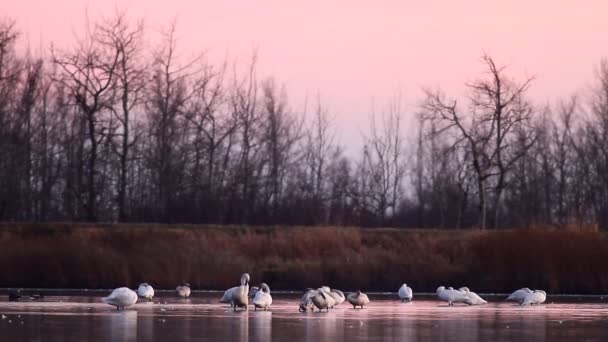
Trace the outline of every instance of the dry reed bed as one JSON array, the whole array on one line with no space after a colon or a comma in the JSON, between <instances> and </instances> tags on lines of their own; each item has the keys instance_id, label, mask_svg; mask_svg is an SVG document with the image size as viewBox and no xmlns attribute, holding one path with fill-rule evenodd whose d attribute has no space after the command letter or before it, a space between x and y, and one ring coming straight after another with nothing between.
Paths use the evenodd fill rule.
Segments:
<instances>
[{"instance_id":1,"label":"dry reed bed","mask_svg":"<svg viewBox=\"0 0 608 342\"><path fill-rule=\"evenodd\" d=\"M160 288L172 288L183 279L200 289L223 289L235 285L241 272L250 272L254 284L263 281L269 283L272 289L299 289L326 284L348 290L359 288L380 291L395 291L404 281L418 291L433 291L439 285L455 286L466 285L480 292L507 292L523 286L546 289L552 293L603 294L608 289L608 241L604 233L588 231L528 230L493 231L460 231L372 229L325 227L233 227L201 226L50 224L1 224L0 233L0 287L95 288L107 288L125 285L133 287L140 282L146 281Z\"/></svg>"}]
</instances>

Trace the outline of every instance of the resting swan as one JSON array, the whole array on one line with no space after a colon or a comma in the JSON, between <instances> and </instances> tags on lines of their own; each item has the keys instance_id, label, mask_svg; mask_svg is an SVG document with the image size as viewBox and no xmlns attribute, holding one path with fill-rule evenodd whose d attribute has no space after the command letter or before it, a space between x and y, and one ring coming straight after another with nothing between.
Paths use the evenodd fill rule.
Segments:
<instances>
[{"instance_id":1,"label":"resting swan","mask_svg":"<svg viewBox=\"0 0 608 342\"><path fill-rule=\"evenodd\" d=\"M311 297L313 304L320 310L325 309L329 312L329 308L333 307L335 305L335 301L332 296L321 288L319 288L316 293Z\"/></svg>"},{"instance_id":2,"label":"resting swan","mask_svg":"<svg viewBox=\"0 0 608 342\"><path fill-rule=\"evenodd\" d=\"M299 311L301 312L305 312L309 310L314 312L314 304L312 298L317 294L317 290L311 289L313 288L308 288L306 292L303 295L300 301L299 306Z\"/></svg>"},{"instance_id":3,"label":"resting swan","mask_svg":"<svg viewBox=\"0 0 608 342\"><path fill-rule=\"evenodd\" d=\"M143 298L148 299L148 301L152 301L152 299L154 296L154 289L150 285L146 283L143 283L139 285L137 292L138 295Z\"/></svg>"},{"instance_id":4,"label":"resting swan","mask_svg":"<svg viewBox=\"0 0 608 342\"><path fill-rule=\"evenodd\" d=\"M344 294L342 291L335 289L331 289L330 294L333 298L335 302L334 307L342 303L346 299Z\"/></svg>"},{"instance_id":5,"label":"resting swan","mask_svg":"<svg viewBox=\"0 0 608 342\"><path fill-rule=\"evenodd\" d=\"M188 283L184 283L181 285L176 287L176 290L179 296L183 298L187 298L190 296L191 292L190 286Z\"/></svg>"},{"instance_id":6,"label":"resting swan","mask_svg":"<svg viewBox=\"0 0 608 342\"><path fill-rule=\"evenodd\" d=\"M520 304L522 304L528 294L531 294L533 291L528 288L523 288L513 292L506 300L507 301L515 301L519 303Z\"/></svg>"},{"instance_id":7,"label":"resting swan","mask_svg":"<svg viewBox=\"0 0 608 342\"><path fill-rule=\"evenodd\" d=\"M398 291L398 295L401 301L402 302L407 301L411 301L413 298L413 292L411 288L409 287L404 283L399 289Z\"/></svg>"},{"instance_id":8,"label":"resting swan","mask_svg":"<svg viewBox=\"0 0 608 342\"><path fill-rule=\"evenodd\" d=\"M477 305L486 304L487 302L482 298L474 292L470 291L467 287L462 287L458 290L462 293L467 297L467 301L465 301L466 304L471 305Z\"/></svg>"},{"instance_id":9,"label":"resting swan","mask_svg":"<svg viewBox=\"0 0 608 342\"><path fill-rule=\"evenodd\" d=\"M362 310L364 305L368 304L370 301L367 295L358 290L357 292L352 293L347 296L347 299L352 306L356 309L357 306L360 306Z\"/></svg>"},{"instance_id":10,"label":"resting swan","mask_svg":"<svg viewBox=\"0 0 608 342\"><path fill-rule=\"evenodd\" d=\"M252 301L252 303L254 306L254 310L258 311L257 310L257 308L265 309L264 310L265 312L272 303L272 297L270 294L270 290L267 284L263 283L260 286L260 290L256 292L256 293Z\"/></svg>"},{"instance_id":11,"label":"resting swan","mask_svg":"<svg viewBox=\"0 0 608 342\"><path fill-rule=\"evenodd\" d=\"M539 305L546 301L546 292L542 290L535 290L535 291L527 295L521 305L527 305L534 304Z\"/></svg>"},{"instance_id":12,"label":"resting swan","mask_svg":"<svg viewBox=\"0 0 608 342\"><path fill-rule=\"evenodd\" d=\"M454 303L465 303L468 299L465 294L459 291L455 290L451 288L447 289L443 286L440 286L436 291L437 295L440 300L448 302L448 306L453 306Z\"/></svg>"},{"instance_id":13,"label":"resting swan","mask_svg":"<svg viewBox=\"0 0 608 342\"><path fill-rule=\"evenodd\" d=\"M121 307L124 310L125 307L133 305L137 302L138 296L136 292L126 287L122 287L114 290L112 292L109 296L102 298L102 302L116 307L118 311Z\"/></svg>"}]
</instances>

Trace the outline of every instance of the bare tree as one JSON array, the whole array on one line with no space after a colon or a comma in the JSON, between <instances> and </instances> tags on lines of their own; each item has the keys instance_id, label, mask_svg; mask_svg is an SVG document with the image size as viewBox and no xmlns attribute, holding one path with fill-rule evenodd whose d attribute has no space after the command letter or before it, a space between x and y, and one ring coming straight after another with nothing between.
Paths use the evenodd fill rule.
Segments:
<instances>
[{"instance_id":1,"label":"bare tree","mask_svg":"<svg viewBox=\"0 0 608 342\"><path fill-rule=\"evenodd\" d=\"M402 181L405 174L404 153L404 142L401 130L402 119L401 102L398 97L390 103L387 114L382 115L379 128L376 116L372 113L370 120L370 137L364 136L365 145L361 162L359 169L362 174L361 181L362 190L360 194L366 206L370 207L383 225L387 215L393 217L396 213L396 207L401 194Z\"/></svg>"},{"instance_id":2,"label":"bare tree","mask_svg":"<svg viewBox=\"0 0 608 342\"><path fill-rule=\"evenodd\" d=\"M488 69L490 77L467 85L471 91L470 102L470 113L462 114L455 100L448 100L439 92L426 91L428 97L423 107L430 117L443 125L438 129L437 134L449 131L458 134L453 146L465 143L471 156L471 162L476 174L480 211L480 228L485 229L487 222L487 198L486 194L489 179L495 178L494 191L494 207L495 211L494 226L498 227L502 193L507 185L507 174L517 160L526 154L536 140L531 136L527 145L514 150L509 142L514 139L516 129L531 135L535 133L531 123L533 111L531 107L525 99L525 94L532 79L528 78L523 83L518 83L506 77L503 72L504 68L498 68L490 56L483 56L482 61Z\"/></svg>"},{"instance_id":3,"label":"bare tree","mask_svg":"<svg viewBox=\"0 0 608 342\"><path fill-rule=\"evenodd\" d=\"M110 51L116 51L118 57L115 69L116 89L118 100L118 108L112 108L114 115L120 126L115 134L119 137L118 145L112 140L112 146L119 159L119 173L117 187L117 197L118 217L119 221L124 221L128 218L126 203L129 163L131 158L130 149L137 142L137 138L133 132L133 124L135 120L133 110L138 106L142 104L147 75L146 71L147 67L142 55L143 41L143 22L139 21L134 24L130 23L125 13L117 12L115 16L99 25L99 43Z\"/></svg>"},{"instance_id":4,"label":"bare tree","mask_svg":"<svg viewBox=\"0 0 608 342\"><path fill-rule=\"evenodd\" d=\"M95 25L92 29L88 26L85 37L79 40L72 50L61 51L52 49L52 60L61 70L57 80L69 89L73 100L83 116L86 126L87 141L89 145L87 172L87 197L84 204L87 221L97 221L97 190L96 177L98 165L98 150L107 132L107 128L102 125L101 111L112 109L114 98L114 86L116 82L116 74L121 52L114 48L106 48L101 42L100 37L101 31L99 26Z\"/></svg>"}]
</instances>

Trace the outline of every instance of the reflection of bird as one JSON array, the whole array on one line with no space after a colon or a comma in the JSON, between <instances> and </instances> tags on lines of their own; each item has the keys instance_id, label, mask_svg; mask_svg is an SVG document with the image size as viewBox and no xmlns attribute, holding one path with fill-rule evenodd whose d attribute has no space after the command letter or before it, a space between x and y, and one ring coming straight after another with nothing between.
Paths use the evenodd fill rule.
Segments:
<instances>
[{"instance_id":1,"label":"reflection of bird","mask_svg":"<svg viewBox=\"0 0 608 342\"><path fill-rule=\"evenodd\" d=\"M252 301L252 305L253 304L256 311L258 307L259 308L263 309L266 311L268 308L272 303L272 298L270 294L270 290L267 284L263 283L260 286L260 290L256 292L256 293Z\"/></svg>"},{"instance_id":2,"label":"reflection of bird","mask_svg":"<svg viewBox=\"0 0 608 342\"><path fill-rule=\"evenodd\" d=\"M146 283L143 283L139 285L137 292L139 296L148 299L150 302L154 296L154 289L150 285Z\"/></svg>"},{"instance_id":3,"label":"reflection of bird","mask_svg":"<svg viewBox=\"0 0 608 342\"><path fill-rule=\"evenodd\" d=\"M528 288L523 288L513 292L506 300L507 301L515 301L519 303L520 304L522 304L527 295L533 292L533 291Z\"/></svg>"},{"instance_id":4,"label":"reflection of bird","mask_svg":"<svg viewBox=\"0 0 608 342\"><path fill-rule=\"evenodd\" d=\"M317 294L317 290L310 288L309 287L300 300L299 309L300 312L305 312L309 310L314 311L314 304L312 298Z\"/></svg>"},{"instance_id":5,"label":"reflection of bird","mask_svg":"<svg viewBox=\"0 0 608 342\"><path fill-rule=\"evenodd\" d=\"M407 301L411 301L413 298L413 292L411 288L409 287L404 283L399 289L398 291L398 295L400 299L402 302Z\"/></svg>"},{"instance_id":6,"label":"reflection of bird","mask_svg":"<svg viewBox=\"0 0 608 342\"><path fill-rule=\"evenodd\" d=\"M181 285L176 287L176 290L179 296L184 298L188 298L190 296L191 292L190 286L188 283L184 283Z\"/></svg>"},{"instance_id":7,"label":"reflection of bird","mask_svg":"<svg viewBox=\"0 0 608 342\"><path fill-rule=\"evenodd\" d=\"M458 291L451 288L447 289L443 286L440 286L436 291L437 294L440 300L448 302L448 306L453 306L454 303L458 303L459 302L464 303L468 300L464 293Z\"/></svg>"},{"instance_id":8,"label":"reflection of bird","mask_svg":"<svg viewBox=\"0 0 608 342\"><path fill-rule=\"evenodd\" d=\"M241 286L231 289L230 294L230 301L234 308L235 311L237 307L242 307L246 310L249 303L249 287L250 277L248 273L243 273L240 280Z\"/></svg>"},{"instance_id":9,"label":"reflection of bird","mask_svg":"<svg viewBox=\"0 0 608 342\"><path fill-rule=\"evenodd\" d=\"M114 306L118 309L116 310L123 309L127 306L134 305L137 301L138 296L136 292L126 287L122 287L116 289L107 297L102 298L102 302Z\"/></svg>"},{"instance_id":10,"label":"reflection of bird","mask_svg":"<svg viewBox=\"0 0 608 342\"><path fill-rule=\"evenodd\" d=\"M351 305L355 308L358 306L362 307L370 302L370 301L367 295L358 290L357 292L352 293L347 296L347 299Z\"/></svg>"},{"instance_id":11,"label":"reflection of bird","mask_svg":"<svg viewBox=\"0 0 608 342\"><path fill-rule=\"evenodd\" d=\"M462 293L464 293L467 298L465 302L466 304L471 305L477 305L486 304L487 302L482 298L474 292L470 291L467 287L462 287L458 290Z\"/></svg>"},{"instance_id":12,"label":"reflection of bird","mask_svg":"<svg viewBox=\"0 0 608 342\"><path fill-rule=\"evenodd\" d=\"M546 292L542 290L535 290L535 291L527 295L521 305L537 304L538 305L542 304L546 299Z\"/></svg>"}]
</instances>

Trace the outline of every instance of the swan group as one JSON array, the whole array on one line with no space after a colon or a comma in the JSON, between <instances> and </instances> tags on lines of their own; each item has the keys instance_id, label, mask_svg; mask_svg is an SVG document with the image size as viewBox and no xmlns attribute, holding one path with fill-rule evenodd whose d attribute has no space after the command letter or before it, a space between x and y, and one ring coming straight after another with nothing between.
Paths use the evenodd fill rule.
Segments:
<instances>
[{"instance_id":1,"label":"swan group","mask_svg":"<svg viewBox=\"0 0 608 342\"><path fill-rule=\"evenodd\" d=\"M299 302L299 312L305 312L319 310L328 312L345 301L350 302L354 309L361 308L370 303L369 297L360 290L351 293L347 296L341 291L324 285L316 289L310 287L304 292ZM269 310L273 302L270 288L267 283L262 283L257 287L250 287L251 276L247 273L243 273L240 278L240 285L227 289L223 294L220 303L227 303L235 311L239 308L247 310L250 303L254 306L255 311L259 309L265 311ZM136 291L126 287L115 288L107 297L101 298L102 302L113 306L118 310L134 305L140 298L151 301L155 294L153 287L147 283L140 283ZM447 302L449 307L457 303L462 303L468 305L481 305L488 302L467 287L456 288L441 286L436 289L436 294L439 300ZM546 301L547 293L542 290L532 290L526 287L516 290L504 300L516 302L522 306L535 305L540 305ZM400 302L413 301L413 289L404 282L397 292ZM183 298L188 298L191 293L190 284L184 283L176 288L177 294Z\"/></svg>"}]
</instances>

